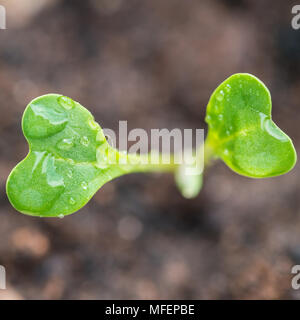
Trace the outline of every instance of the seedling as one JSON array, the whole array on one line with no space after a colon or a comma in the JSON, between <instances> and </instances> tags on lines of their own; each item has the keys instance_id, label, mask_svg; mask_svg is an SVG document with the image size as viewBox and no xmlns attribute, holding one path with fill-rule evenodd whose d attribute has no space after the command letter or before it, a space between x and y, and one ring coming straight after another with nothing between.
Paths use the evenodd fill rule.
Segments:
<instances>
[{"instance_id":1,"label":"seedling","mask_svg":"<svg viewBox=\"0 0 300 320\"><path fill-rule=\"evenodd\" d=\"M141 160L149 155L138 156L121 152L109 145L100 126L96 123L90 112L78 103L67 97L55 94L49 94L34 99L27 107L22 118L22 128L30 150L26 158L13 169L7 180L7 195L14 208L22 213L42 217L61 217L73 213L81 208L88 202L101 186L117 177L134 172L170 172L175 174L177 184L183 195L189 198L196 196L201 189L202 181L202 174L192 176L185 174L184 165L176 165L173 160L168 164L145 164ZM222 83L212 94L207 107L206 121L209 128L204 146L205 156L202 160L206 168L213 159L221 158L235 173L254 178L262 178L276 176L286 173L294 167L297 156L291 139L275 125L271 118L271 99L269 91L260 80L249 74L235 74Z\"/></svg>"}]
</instances>

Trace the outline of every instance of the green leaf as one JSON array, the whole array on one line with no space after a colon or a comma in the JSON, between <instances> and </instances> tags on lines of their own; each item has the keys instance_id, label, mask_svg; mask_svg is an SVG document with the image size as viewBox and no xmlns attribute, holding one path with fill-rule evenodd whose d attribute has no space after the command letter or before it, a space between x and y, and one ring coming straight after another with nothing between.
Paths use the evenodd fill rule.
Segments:
<instances>
[{"instance_id":1,"label":"green leaf","mask_svg":"<svg viewBox=\"0 0 300 320\"><path fill-rule=\"evenodd\" d=\"M125 167L110 164L111 160L120 156L118 152L108 144L99 125L95 121L90 112L78 103L67 97L55 94L50 94L34 99L27 107L23 116L22 126L24 134L28 142L30 151L26 158L13 169L7 181L7 194L12 205L19 211L26 214L40 216L63 216L74 212L84 206L99 188L107 182L127 172Z\"/></svg>"},{"instance_id":2,"label":"green leaf","mask_svg":"<svg viewBox=\"0 0 300 320\"><path fill-rule=\"evenodd\" d=\"M89 111L78 103L67 97L55 94L49 94L35 99L28 105L23 115L22 128L29 145L29 152L26 158L13 169L7 180L7 195L14 208L25 214L44 217L57 216L61 217L73 213L83 207L104 183L125 174L136 172L174 172L177 184L183 195L188 198L195 197L202 187L202 169L191 176L188 164L175 164L174 159L167 164L162 161L162 155L157 154L158 162L151 163L153 153L139 156L120 153L108 144L102 130ZM213 157L219 157L235 172L251 177L270 177L285 173L292 169L296 161L296 152L290 138L277 127L271 119L271 100L269 92L260 80L249 74L236 74L225 81L215 90L208 104L206 120L209 125L208 136L204 146L204 159L197 159L206 166Z\"/></svg>"},{"instance_id":3,"label":"green leaf","mask_svg":"<svg viewBox=\"0 0 300 320\"><path fill-rule=\"evenodd\" d=\"M206 118L209 128L208 135L206 143L214 150L215 154L219 157L234 171L242 175L259 178L275 176L286 173L294 167L297 158L295 149L291 140L285 133L276 126L271 117L271 97L269 92L265 85L258 79L252 75L248 74L235 74L223 82L213 93L208 104Z\"/></svg>"}]
</instances>

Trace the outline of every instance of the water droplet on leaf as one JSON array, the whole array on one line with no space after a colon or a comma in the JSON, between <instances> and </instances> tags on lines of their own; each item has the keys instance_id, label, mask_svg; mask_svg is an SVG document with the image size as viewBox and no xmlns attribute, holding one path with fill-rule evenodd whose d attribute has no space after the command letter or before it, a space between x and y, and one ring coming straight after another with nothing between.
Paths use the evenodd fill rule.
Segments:
<instances>
[{"instance_id":1,"label":"water droplet on leaf","mask_svg":"<svg viewBox=\"0 0 300 320\"><path fill-rule=\"evenodd\" d=\"M225 89L228 94L231 90L231 87L228 83L225 88Z\"/></svg>"},{"instance_id":2,"label":"water droplet on leaf","mask_svg":"<svg viewBox=\"0 0 300 320\"><path fill-rule=\"evenodd\" d=\"M73 176L73 174L72 170L70 170L67 172L67 176L70 178L74 177Z\"/></svg>"},{"instance_id":3,"label":"water droplet on leaf","mask_svg":"<svg viewBox=\"0 0 300 320\"><path fill-rule=\"evenodd\" d=\"M74 206L75 202L74 198L70 197L69 202L72 206L73 204Z\"/></svg>"},{"instance_id":4,"label":"water droplet on leaf","mask_svg":"<svg viewBox=\"0 0 300 320\"><path fill-rule=\"evenodd\" d=\"M80 143L86 147L88 147L88 146L90 142L88 138L89 137L83 136L80 141Z\"/></svg>"},{"instance_id":5,"label":"water droplet on leaf","mask_svg":"<svg viewBox=\"0 0 300 320\"><path fill-rule=\"evenodd\" d=\"M224 93L222 89L218 94L217 92L216 98L218 101L222 101L224 98Z\"/></svg>"},{"instance_id":6,"label":"water droplet on leaf","mask_svg":"<svg viewBox=\"0 0 300 320\"><path fill-rule=\"evenodd\" d=\"M71 139L62 139L59 143L58 141L57 147L62 150L68 150L72 148L73 144L73 140Z\"/></svg>"},{"instance_id":7,"label":"water droplet on leaf","mask_svg":"<svg viewBox=\"0 0 300 320\"><path fill-rule=\"evenodd\" d=\"M74 101L70 98L65 96L60 96L58 99L58 103L64 108L67 110L68 110L72 109L75 105Z\"/></svg>"},{"instance_id":8,"label":"water droplet on leaf","mask_svg":"<svg viewBox=\"0 0 300 320\"><path fill-rule=\"evenodd\" d=\"M93 120L89 120L88 122L88 126L89 125L91 129L95 130L95 129L99 128L99 125Z\"/></svg>"},{"instance_id":9,"label":"water droplet on leaf","mask_svg":"<svg viewBox=\"0 0 300 320\"><path fill-rule=\"evenodd\" d=\"M68 116L64 110L55 105L51 107L41 104L38 100L33 102L24 114L24 133L29 137L39 138L51 136L63 130L68 122Z\"/></svg>"},{"instance_id":10,"label":"water droplet on leaf","mask_svg":"<svg viewBox=\"0 0 300 320\"><path fill-rule=\"evenodd\" d=\"M209 123L211 119L211 116L209 115L207 115L205 119L207 123L208 122Z\"/></svg>"},{"instance_id":11,"label":"water droplet on leaf","mask_svg":"<svg viewBox=\"0 0 300 320\"><path fill-rule=\"evenodd\" d=\"M85 190L87 190L88 186L86 182L85 181L81 183L81 187Z\"/></svg>"},{"instance_id":12,"label":"water droplet on leaf","mask_svg":"<svg viewBox=\"0 0 300 320\"><path fill-rule=\"evenodd\" d=\"M260 113L261 121L261 126L263 130L264 130L270 135L276 139L282 141L282 142L286 142L289 140L287 136L283 133L269 117L262 113Z\"/></svg>"}]
</instances>

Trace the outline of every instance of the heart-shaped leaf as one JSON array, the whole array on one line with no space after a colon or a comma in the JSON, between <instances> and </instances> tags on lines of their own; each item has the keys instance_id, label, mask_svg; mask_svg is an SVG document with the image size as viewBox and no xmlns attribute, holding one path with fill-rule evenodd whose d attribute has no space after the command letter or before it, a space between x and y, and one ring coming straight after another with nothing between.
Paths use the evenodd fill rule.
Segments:
<instances>
[{"instance_id":1,"label":"heart-shaped leaf","mask_svg":"<svg viewBox=\"0 0 300 320\"><path fill-rule=\"evenodd\" d=\"M271 115L271 97L269 92L265 85L258 79L252 75L248 74L235 74L223 82L213 93L208 104L206 118L209 128L208 136L206 144L213 149L215 154L221 158L231 169L240 174L245 176L258 178L276 176L287 172L292 169L296 161L296 152L290 138L281 130L276 125L272 120Z\"/></svg>"},{"instance_id":2,"label":"heart-shaped leaf","mask_svg":"<svg viewBox=\"0 0 300 320\"><path fill-rule=\"evenodd\" d=\"M78 103L67 97L55 94L49 94L35 99L28 105L23 115L22 128L29 145L29 155L13 169L7 180L7 194L10 201L17 210L26 214L45 217L54 216L62 217L78 210L85 205L103 184L121 175L134 172L175 172L176 181L183 195L188 198L196 196L202 186L202 171L192 176L186 174L186 164L178 166L172 161L166 165L159 154L157 163L151 163L152 154L140 156L120 153L108 144L100 127L95 121L90 112ZM209 131L204 147L205 153L199 162L207 164L213 156L220 157L235 172L251 177L270 177L285 173L292 169L296 161L296 152L290 138L277 127L271 119L271 100L269 92L261 81L249 74L236 74L225 81L215 90L208 104L206 120L209 125Z\"/></svg>"},{"instance_id":3,"label":"heart-shaped leaf","mask_svg":"<svg viewBox=\"0 0 300 320\"><path fill-rule=\"evenodd\" d=\"M17 210L25 214L43 216L63 216L74 212L84 206L99 188L105 183L125 173L126 168L115 165L109 165L109 158L118 157L119 153L108 144L99 125L95 121L90 112L78 103L67 97L55 94L50 94L35 99L27 107L23 116L22 126L24 134L29 144L30 151L26 158L13 169L7 181L7 193L10 201Z\"/></svg>"}]
</instances>

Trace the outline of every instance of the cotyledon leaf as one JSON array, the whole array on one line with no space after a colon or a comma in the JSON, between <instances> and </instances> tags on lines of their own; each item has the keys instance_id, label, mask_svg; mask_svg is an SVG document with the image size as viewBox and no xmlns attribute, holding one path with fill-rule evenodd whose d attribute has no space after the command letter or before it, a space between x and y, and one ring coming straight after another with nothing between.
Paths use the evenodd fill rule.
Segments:
<instances>
[{"instance_id":1,"label":"cotyledon leaf","mask_svg":"<svg viewBox=\"0 0 300 320\"><path fill-rule=\"evenodd\" d=\"M235 74L223 82L213 93L207 106L206 121L209 125L209 129L206 144L213 149L215 154L219 157L234 171L244 176L259 178L275 176L286 173L294 167L297 158L295 149L291 140L283 131L276 126L271 117L271 97L269 91L263 83L253 75L247 74Z\"/></svg>"},{"instance_id":2,"label":"cotyledon leaf","mask_svg":"<svg viewBox=\"0 0 300 320\"><path fill-rule=\"evenodd\" d=\"M26 158L13 169L7 181L7 195L12 205L19 211L26 214L38 216L57 216L62 217L78 210L87 203L94 194L102 185L116 177L126 173L126 166L109 165L110 158L117 158L120 154L108 144L100 127L95 121L90 112L78 103L67 97L55 94L50 94L34 99L27 107L23 115L22 128L29 145L29 152Z\"/></svg>"},{"instance_id":3,"label":"cotyledon leaf","mask_svg":"<svg viewBox=\"0 0 300 320\"><path fill-rule=\"evenodd\" d=\"M149 159L151 154L141 157L120 153L108 144L100 127L95 121L90 112L78 103L67 97L55 94L49 94L35 99L28 105L23 115L22 128L29 145L29 152L26 158L13 169L7 180L7 194L10 201L17 210L26 214L44 217L69 215L83 207L103 184L119 176L132 172L146 172L150 171L175 172L177 183L184 196L189 198L197 195L202 186L202 173L192 177L185 175L185 165L179 166L172 162L166 166L162 162L144 165L142 160ZM277 127L271 119L271 100L269 91L260 80L250 74L237 74L230 77L216 89L210 99L207 109L206 121L209 125L209 132L204 146L205 152L203 163L209 163L210 157L219 157L235 172L251 177L270 177L285 173L292 169L296 161L296 152L290 138ZM129 159L133 161L128 164Z\"/></svg>"}]
</instances>

